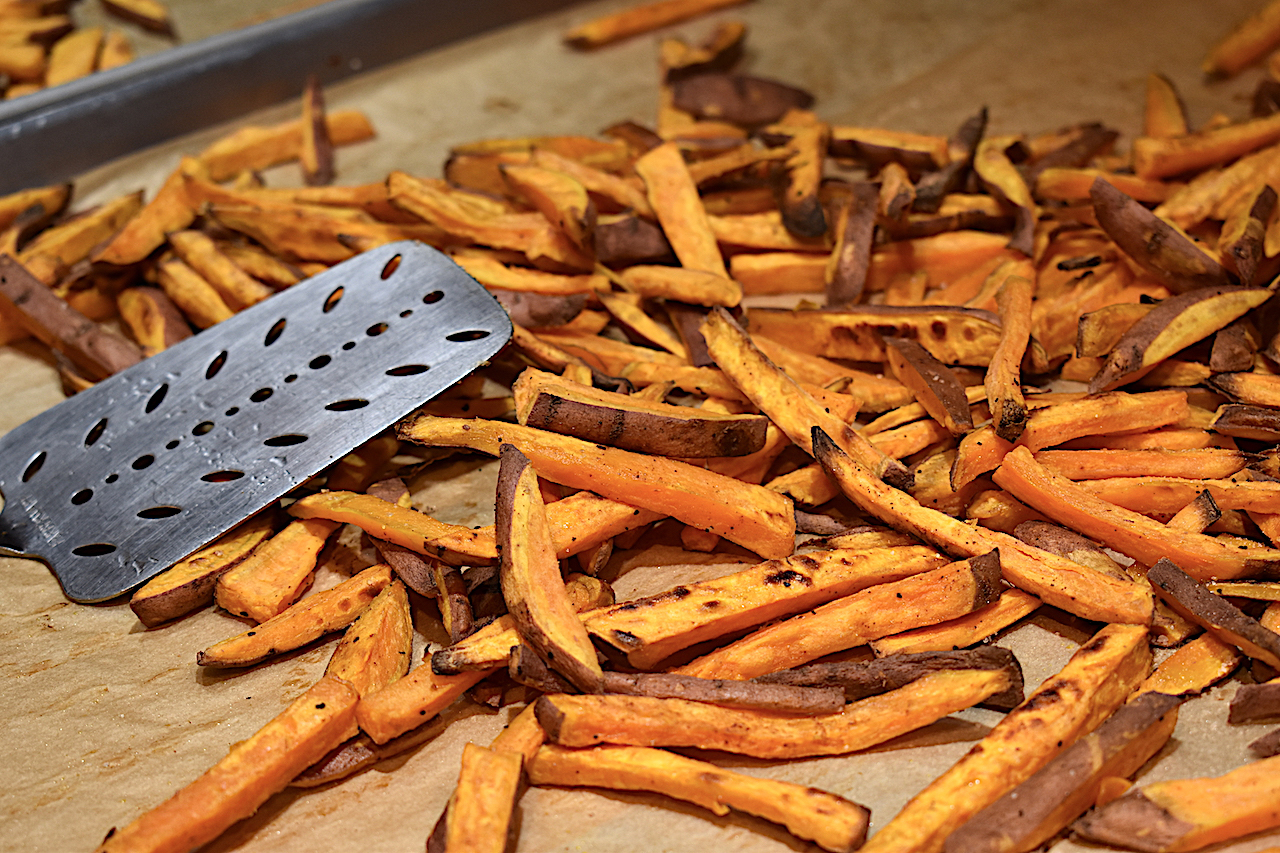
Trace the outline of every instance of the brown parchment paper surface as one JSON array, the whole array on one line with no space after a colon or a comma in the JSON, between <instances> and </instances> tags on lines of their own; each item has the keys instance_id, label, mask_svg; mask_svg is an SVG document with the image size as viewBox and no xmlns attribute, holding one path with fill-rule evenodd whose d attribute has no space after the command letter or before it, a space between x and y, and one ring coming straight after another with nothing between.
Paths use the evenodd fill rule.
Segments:
<instances>
[{"instance_id":1,"label":"brown parchment paper surface","mask_svg":"<svg viewBox=\"0 0 1280 853\"><path fill-rule=\"evenodd\" d=\"M743 69L809 88L817 97L816 110L828 120L945 134L984 104L991 109L991 132L1042 132L1076 121L1101 120L1123 132L1121 146L1137 135L1146 74L1162 70L1179 85L1195 125L1219 111L1242 117L1258 73L1211 86L1202 83L1197 66L1209 45L1260 4L1251 0L987 0L981 3L944 0L760 0L672 29L697 40L718 20L742 19L751 27ZM107 831L157 804L223 756L231 743L249 736L321 675L333 645L321 644L264 667L234 672L205 671L194 664L195 651L243 629L242 623L209 609L159 630L145 631L124 603L87 607L65 601L48 569L33 560L0 559L0 698L7 723L0 745L0 849L40 853L91 850ZM335 86L326 93L330 108L358 107L370 114L379 138L338 152L339 183L381 180L392 168L438 176L449 145L487 136L593 132L620 119L650 123L656 107L655 37L643 37L592 53L571 52L558 41L566 26L627 4L597 1L461 43ZM513 712L490 712L463 701L446 714L436 739L335 786L282 793L206 849L249 853L420 850L452 788L464 742L488 743ZM519 851L775 851L811 849L770 823L738 814L719 819L691 806L648 795L547 789L528 791L520 805ZM872 808L872 832L969 747L968 738L999 717L973 709L928 745L837 758L778 763L715 755L726 767L832 790ZM1172 744L1141 775L1146 780L1222 773L1248 760L1246 745L1268 727L1225 725L1226 704L1235 688L1230 683L1185 706ZM480 525L491 520L493 465L456 459L436 466L415 483L420 507L448 521ZM228 128L222 126L96 169L76 182L78 208L141 188L152 194L183 153L196 153ZM0 347L0 433L61 400L55 374L34 346ZM658 548L615 556L618 597L624 599L731 569ZM1019 654L1031 689L1058 668L1094 627L1042 616L1000 640ZM1242 853L1280 844L1280 831L1228 846ZM344 553L337 550L317 582L319 588L342 578ZM292 103L251 116L263 124L296 115ZM285 166L266 175L270 184L297 183L297 170ZM419 642L440 641L439 624L423 616ZM1087 849L1061 840L1055 852Z\"/></svg>"}]
</instances>

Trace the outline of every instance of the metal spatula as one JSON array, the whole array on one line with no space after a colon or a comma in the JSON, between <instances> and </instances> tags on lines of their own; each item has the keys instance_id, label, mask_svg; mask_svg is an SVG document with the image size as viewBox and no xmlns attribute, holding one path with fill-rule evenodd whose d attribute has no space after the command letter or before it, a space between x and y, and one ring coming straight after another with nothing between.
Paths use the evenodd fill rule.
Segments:
<instances>
[{"instance_id":1,"label":"metal spatula","mask_svg":"<svg viewBox=\"0 0 1280 853\"><path fill-rule=\"evenodd\" d=\"M100 602L128 591L264 507L473 371L502 347L513 331L506 312L482 287L438 251L416 242L400 242L373 249L291 288L60 403L0 438L0 550L48 562L68 597L79 602Z\"/></svg>"}]
</instances>

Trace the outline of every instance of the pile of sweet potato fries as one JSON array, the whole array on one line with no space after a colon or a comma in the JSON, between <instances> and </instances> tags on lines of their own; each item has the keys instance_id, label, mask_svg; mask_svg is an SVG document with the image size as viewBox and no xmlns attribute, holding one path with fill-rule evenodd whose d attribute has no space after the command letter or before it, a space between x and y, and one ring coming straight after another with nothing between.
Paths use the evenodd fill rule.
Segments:
<instances>
[{"instance_id":1,"label":"pile of sweet potato fries","mask_svg":"<svg viewBox=\"0 0 1280 853\"><path fill-rule=\"evenodd\" d=\"M439 179L397 171L373 185L334 185L334 148L374 135L361 113L328 111L313 85L295 122L240 130L180 164L150 200L137 193L69 215L70 186L41 187L0 199L0 248L25 268L0 298L0 342L33 335L46 344L74 392L367 248L409 238L439 247L508 306L516 335L496 360L313 482L138 589L130 605L148 628L213 605L245 620L245 632L197 652L201 667L243 668L340 635L325 677L179 793L108 835L102 851L187 851L210 841L285 787L331 783L436 736L430 721L462 697L527 707L491 745L470 744L428 850L504 850L522 785L590 786L661 793L722 814L733 808L763 817L828 851L1030 851L1063 833L1132 850L1186 851L1280 826L1280 729L1252 744L1256 759L1223 776L1134 786L1130 778L1169 741L1181 702L1236 674L1232 723L1280 717L1280 301L1273 297L1280 264L1280 76L1262 81L1253 116L1192 130L1169 81L1150 77L1141 136L1121 150L1114 130L1088 123L1040 135L990 136L982 109L948 137L826 123L804 90L734 71L747 30L725 23L700 44L662 40L661 110L650 127L624 121L593 137L494 138L455 147ZM868 809L836 794L728 770L688 750L714 750L773 760L863 751L977 704L1004 712L1001 722L868 839ZM608 583L611 557L657 536L677 537L684 551L753 555L740 571L618 603ZM459 452L499 458L493 525L473 530L415 509L410 483L420 466ZM1059 672L1025 695L1018 660L990 641L1043 606L1092 622L1095 632ZM1231 75L1280 44L1280 4L1272 4L1215 51L1205 70ZM336 586L309 593L320 554L346 524L363 530L365 566ZM628 19L598 24L599 42L690 14L689 0L669 0ZM415 611L441 621L451 640L411 666ZM265 187L257 173L299 161L307 186ZM796 308L759 307L752 297L789 295ZM567 37L574 46L595 46L588 26Z\"/></svg>"}]
</instances>

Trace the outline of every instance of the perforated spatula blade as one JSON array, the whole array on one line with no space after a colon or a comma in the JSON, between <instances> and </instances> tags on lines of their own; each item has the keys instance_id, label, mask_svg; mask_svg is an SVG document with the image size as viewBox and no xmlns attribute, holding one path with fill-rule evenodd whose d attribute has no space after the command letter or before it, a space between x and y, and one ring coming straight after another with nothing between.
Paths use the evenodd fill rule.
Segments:
<instances>
[{"instance_id":1,"label":"perforated spatula blade","mask_svg":"<svg viewBox=\"0 0 1280 853\"><path fill-rule=\"evenodd\" d=\"M46 561L71 600L101 602L127 592L277 499L473 371L501 348L513 331L506 311L477 283L440 252L408 240L380 247L333 267L60 403L0 438L0 550Z\"/></svg>"}]
</instances>

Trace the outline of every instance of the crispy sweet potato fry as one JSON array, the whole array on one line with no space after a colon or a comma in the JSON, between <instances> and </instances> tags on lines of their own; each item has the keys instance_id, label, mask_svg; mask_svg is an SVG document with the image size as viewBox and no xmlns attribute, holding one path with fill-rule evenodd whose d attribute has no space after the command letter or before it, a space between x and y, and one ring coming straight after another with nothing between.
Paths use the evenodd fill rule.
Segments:
<instances>
[{"instance_id":1,"label":"crispy sweet potato fry","mask_svg":"<svg viewBox=\"0 0 1280 853\"><path fill-rule=\"evenodd\" d=\"M869 810L836 795L790 783L740 774L709 763L662 750L630 746L599 746L588 749L570 749L549 744L540 749L528 768L531 784L602 787L611 789L652 791L702 806L717 815L727 815L732 807L782 824L797 837L810 840L823 849L840 853L856 850L864 841L869 821Z\"/></svg>"},{"instance_id":2,"label":"crispy sweet potato fry","mask_svg":"<svg viewBox=\"0 0 1280 853\"><path fill-rule=\"evenodd\" d=\"M427 445L468 447L494 456L502 442L516 445L532 461L541 477L675 517L697 527L717 533L766 557L789 555L794 548L794 519L789 500L774 492L677 461L652 458L613 448L603 448L575 439L522 426L490 422L435 418L419 415L401 424L399 431L402 438Z\"/></svg>"},{"instance_id":3,"label":"crispy sweet potato fry","mask_svg":"<svg viewBox=\"0 0 1280 853\"><path fill-rule=\"evenodd\" d=\"M1140 688L1140 692L1155 692L1173 695L1191 695L1198 694L1230 675L1240 663L1242 656L1234 647L1210 633L1206 633L1185 643L1159 664Z\"/></svg>"},{"instance_id":4,"label":"crispy sweet potato fry","mask_svg":"<svg viewBox=\"0 0 1280 853\"><path fill-rule=\"evenodd\" d=\"M523 758L518 752L488 748L470 742L464 745L457 785L447 804L439 825L428 841L427 850L431 853L501 853L508 845L512 819L521 784Z\"/></svg>"},{"instance_id":5,"label":"crispy sweet potato fry","mask_svg":"<svg viewBox=\"0 0 1280 853\"><path fill-rule=\"evenodd\" d=\"M1052 760L1079 737L1093 730L1117 708L1150 671L1151 659L1144 625L1111 625L1103 628L1071 658L1064 668L1041 685L1020 707L1011 712L973 749L914 798L894 818L877 832L865 849L877 853L902 850L941 851L947 836Z\"/></svg>"},{"instance_id":6,"label":"crispy sweet potato fry","mask_svg":"<svg viewBox=\"0 0 1280 853\"><path fill-rule=\"evenodd\" d=\"M190 336L192 331L187 319L169 297L159 288L147 286L133 286L123 290L116 296L116 305L121 321L131 336L141 347L145 356L153 355Z\"/></svg>"},{"instance_id":7,"label":"crispy sweet potato fry","mask_svg":"<svg viewBox=\"0 0 1280 853\"><path fill-rule=\"evenodd\" d=\"M1071 828L1084 839L1152 853L1194 850L1280 825L1280 812L1275 805L1280 794L1280 756L1255 761L1218 777L1180 779L1144 785L1078 820Z\"/></svg>"},{"instance_id":8,"label":"crispy sweet potato fry","mask_svg":"<svg viewBox=\"0 0 1280 853\"><path fill-rule=\"evenodd\" d=\"M964 390L955 374L919 344L908 338L887 336L882 339L885 346L886 361L896 379L911 390L926 412L954 435L963 435L973 428L969 403Z\"/></svg>"},{"instance_id":9,"label":"crispy sweet potato fry","mask_svg":"<svg viewBox=\"0 0 1280 853\"><path fill-rule=\"evenodd\" d=\"M971 557L998 548L1005 579L1046 602L1082 616L1118 623L1148 624L1151 612L1151 593L1135 583L1120 580L1024 544L1006 534L968 525L943 513L922 506L908 495L893 490L871 477L867 471L840 451L828 438L814 430L815 456L850 499L864 510L896 528L906 530L956 556Z\"/></svg>"},{"instance_id":10,"label":"crispy sweet potato fry","mask_svg":"<svg viewBox=\"0 0 1280 853\"><path fill-rule=\"evenodd\" d=\"M232 311L239 311L270 296L275 291L251 277L220 251L212 239L202 232L193 230L184 230L168 233L167 238L175 253L212 286Z\"/></svg>"},{"instance_id":11,"label":"crispy sweet potato fry","mask_svg":"<svg viewBox=\"0 0 1280 853\"><path fill-rule=\"evenodd\" d=\"M562 581L544 505L537 488L537 474L527 458L514 445L502 444L495 526L501 561L501 582L504 598L522 636L550 666L579 689L588 692L599 691L602 672L588 634L570 603Z\"/></svg>"},{"instance_id":12,"label":"crispy sweet potato fry","mask_svg":"<svg viewBox=\"0 0 1280 853\"><path fill-rule=\"evenodd\" d=\"M761 416L720 414L692 407L637 401L628 396L562 380L552 374L530 369L523 372L513 385L519 422L534 427L620 448L664 456L699 457L743 456L760 450L764 446L767 419Z\"/></svg>"},{"instance_id":13,"label":"crispy sweet potato fry","mask_svg":"<svg viewBox=\"0 0 1280 853\"><path fill-rule=\"evenodd\" d=\"M1019 589L1005 589L996 601L963 616L933 625L914 629L875 640L869 644L878 657L912 653L922 653L967 648L978 644L1035 611L1042 604L1038 598Z\"/></svg>"},{"instance_id":14,"label":"crispy sweet potato fry","mask_svg":"<svg viewBox=\"0 0 1280 853\"><path fill-rule=\"evenodd\" d=\"M619 40L661 28L713 10L738 4L743 0L658 0L642 5L636 6L580 24L564 34L563 39L567 44L580 49L597 48Z\"/></svg>"},{"instance_id":15,"label":"crispy sweet potato fry","mask_svg":"<svg viewBox=\"0 0 1280 853\"><path fill-rule=\"evenodd\" d=\"M1150 692L1124 705L1096 729L1081 738L1036 773L977 814L969 822L948 837L944 849L953 853L1019 853L1037 848L1086 811L1096 799L1103 778L1126 777L1134 773L1169 740L1175 726L1180 698Z\"/></svg>"},{"instance_id":16,"label":"crispy sweet potato fry","mask_svg":"<svg viewBox=\"0 0 1280 853\"><path fill-rule=\"evenodd\" d=\"M994 476L995 482L1029 505L1053 519L1148 565L1153 565L1167 555L1195 577L1228 579L1263 574L1280 564L1280 552L1261 546L1240 547L1209 536L1168 530L1163 524L1095 497L1081 487L1049 471L1037 463L1024 446L1009 452Z\"/></svg>"},{"instance_id":17,"label":"crispy sweet potato fry","mask_svg":"<svg viewBox=\"0 0 1280 853\"><path fill-rule=\"evenodd\" d=\"M170 258L157 265L157 278L163 292L182 312L193 325L199 328L208 328L231 317L234 313L211 284L179 258Z\"/></svg>"},{"instance_id":18,"label":"crispy sweet potato fry","mask_svg":"<svg viewBox=\"0 0 1280 853\"><path fill-rule=\"evenodd\" d=\"M290 780L340 743L354 718L359 696L351 686L333 678L323 678L254 735L233 745L226 757L163 803L140 816L121 830L113 830L98 848L97 853L191 850L213 840L227 828L251 814L274 793L286 787Z\"/></svg>"},{"instance_id":19,"label":"crispy sweet potato fry","mask_svg":"<svg viewBox=\"0 0 1280 853\"><path fill-rule=\"evenodd\" d=\"M586 615L585 622L592 635L628 654L632 665L649 669L671 654L700 642L728 636L776 618L801 612L876 584L897 580L945 565L946 559L924 545L893 548L841 548L766 562L717 579L682 585L666 593L620 604Z\"/></svg>"},{"instance_id":20,"label":"crispy sweet potato fry","mask_svg":"<svg viewBox=\"0 0 1280 853\"><path fill-rule=\"evenodd\" d=\"M325 519L314 518L295 521L257 547L245 560L218 576L215 586L215 601L222 608L236 615L261 623L282 612L299 597L311 581L318 555L325 542L341 524Z\"/></svg>"},{"instance_id":21,"label":"crispy sweet potato fry","mask_svg":"<svg viewBox=\"0 0 1280 853\"><path fill-rule=\"evenodd\" d=\"M334 651L325 672L326 676L340 679L351 684L363 697L379 690L407 674L413 641L412 616L405 587L401 581L391 579L350 624ZM357 726L353 720L350 734L355 735Z\"/></svg>"},{"instance_id":22,"label":"crispy sweet potato fry","mask_svg":"<svg viewBox=\"0 0 1280 853\"><path fill-rule=\"evenodd\" d=\"M1250 657L1280 669L1280 636L1245 614L1224 598L1208 591L1203 585L1168 559L1162 558L1147 573L1157 592L1171 607L1233 645Z\"/></svg>"},{"instance_id":23,"label":"crispy sweet potato fry","mask_svg":"<svg viewBox=\"0 0 1280 853\"><path fill-rule=\"evenodd\" d=\"M245 521L210 544L188 556L135 591L130 600L130 607L145 626L152 627L184 615L213 602L214 586L218 576L242 561L274 532L275 516L270 512L262 512Z\"/></svg>"},{"instance_id":24,"label":"crispy sweet potato fry","mask_svg":"<svg viewBox=\"0 0 1280 853\"><path fill-rule=\"evenodd\" d=\"M385 564L369 568L332 588L305 598L265 622L239 635L219 642L197 653L196 660L199 666L220 667L250 666L276 654L294 650L328 633L348 626L392 581L391 571Z\"/></svg>"},{"instance_id":25,"label":"crispy sweet potato fry","mask_svg":"<svg viewBox=\"0 0 1280 853\"><path fill-rule=\"evenodd\" d=\"M1026 403L1021 390L1021 366L1030 338L1033 286L1030 280L1020 275L1011 275L1004 279L997 294L997 302L1001 319L1001 334L986 374L984 385L996 435L1007 441L1016 441L1022 434L1028 415Z\"/></svg>"},{"instance_id":26,"label":"crispy sweet potato fry","mask_svg":"<svg viewBox=\"0 0 1280 853\"><path fill-rule=\"evenodd\" d=\"M1000 594L999 557L995 551L898 581L876 585L849 596L827 603L812 611L760 629L735 642L707 654L674 671L703 678L748 679L807 663L826 655L859 646L883 636L952 619L991 603Z\"/></svg>"},{"instance_id":27,"label":"crispy sweet potato fry","mask_svg":"<svg viewBox=\"0 0 1280 853\"><path fill-rule=\"evenodd\" d=\"M550 695L541 697L536 704L538 718L550 740L563 746L586 746L604 743L663 746L694 746L772 759L810 755L839 754L864 749L936 721L947 714L971 706L1009 687L1010 675L1004 670L953 670L929 674L898 689L847 705L842 713L809 717L727 708L687 700L611 695Z\"/></svg>"},{"instance_id":28,"label":"crispy sweet potato fry","mask_svg":"<svg viewBox=\"0 0 1280 853\"><path fill-rule=\"evenodd\" d=\"M765 414L797 445L808 452L812 451L810 436L814 427L819 426L838 443L845 452L859 459L883 479L897 486L909 488L911 477L905 466L878 450L844 420L833 414L774 364L757 348L748 334L722 309L710 313L700 329L710 355L750 400Z\"/></svg>"},{"instance_id":29,"label":"crispy sweet potato fry","mask_svg":"<svg viewBox=\"0 0 1280 853\"><path fill-rule=\"evenodd\" d=\"M673 673L644 673L628 674L606 671L602 682L603 692L608 693L661 698L678 698L711 703L728 707L747 708L803 714L818 714L839 712L846 703L842 690L823 687L757 683L732 679L710 679Z\"/></svg>"}]
</instances>

